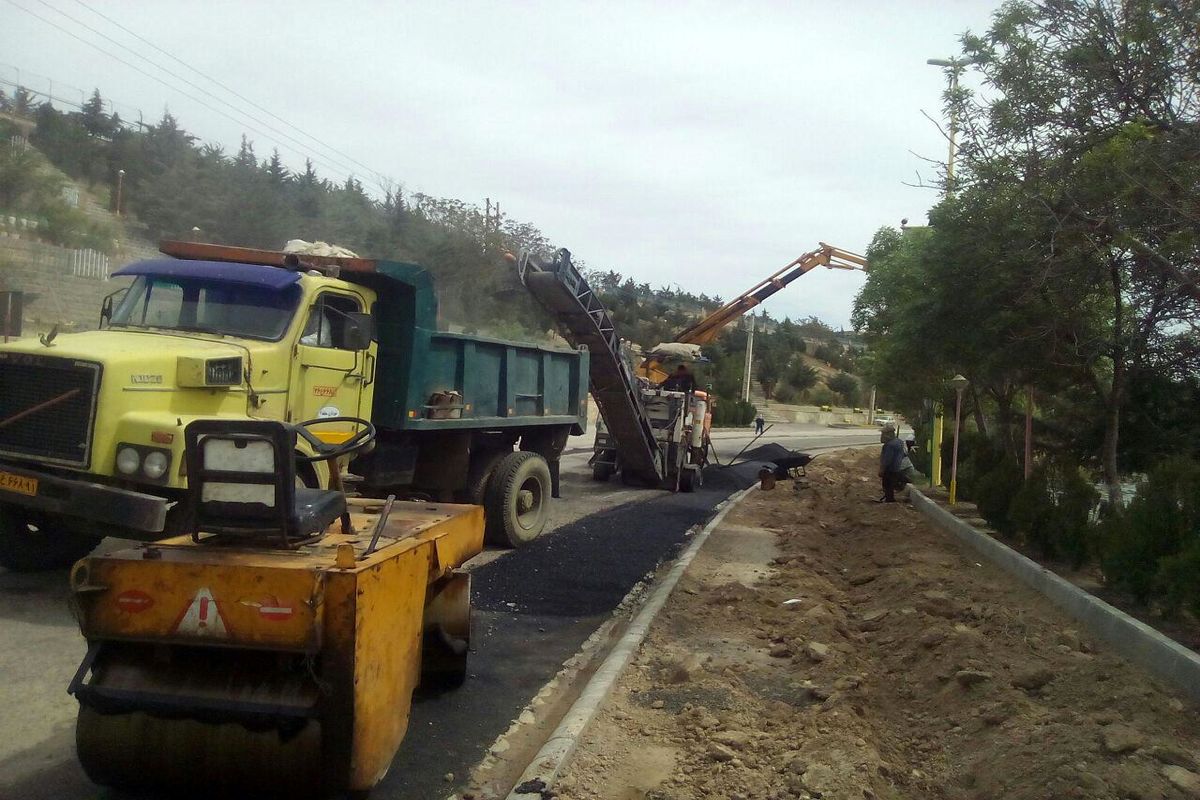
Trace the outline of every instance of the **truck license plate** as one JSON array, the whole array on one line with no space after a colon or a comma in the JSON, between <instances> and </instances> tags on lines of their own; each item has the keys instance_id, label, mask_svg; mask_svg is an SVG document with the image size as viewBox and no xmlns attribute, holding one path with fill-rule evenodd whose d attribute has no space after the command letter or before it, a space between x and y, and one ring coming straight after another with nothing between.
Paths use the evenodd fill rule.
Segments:
<instances>
[{"instance_id":1,"label":"truck license plate","mask_svg":"<svg viewBox=\"0 0 1200 800\"><path fill-rule=\"evenodd\" d=\"M38 479L0 471L0 490L6 490L12 492L29 496L36 496L38 489Z\"/></svg>"}]
</instances>

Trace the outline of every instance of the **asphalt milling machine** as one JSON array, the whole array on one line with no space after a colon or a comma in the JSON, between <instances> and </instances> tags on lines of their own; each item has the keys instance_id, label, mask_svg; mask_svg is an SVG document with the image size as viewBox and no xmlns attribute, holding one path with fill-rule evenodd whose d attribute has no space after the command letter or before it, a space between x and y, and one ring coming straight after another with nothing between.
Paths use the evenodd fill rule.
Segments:
<instances>
[{"instance_id":1,"label":"asphalt milling machine","mask_svg":"<svg viewBox=\"0 0 1200 800\"><path fill-rule=\"evenodd\" d=\"M548 256L525 251L513 257L522 283L554 318L563 337L575 347L586 347L590 355L590 390L601 412L591 462L594 479L604 481L619 472L623 483L689 492L700 486L712 452L710 433L714 398L697 389L672 391L661 353L654 353L635 369L629 361L610 314L573 262L569 250L560 249ZM712 342L722 330L774 294L817 267L846 270L867 270L866 257L822 242L818 248L799 257L676 335L672 347L698 346Z\"/></svg>"},{"instance_id":2,"label":"asphalt milling machine","mask_svg":"<svg viewBox=\"0 0 1200 800\"><path fill-rule=\"evenodd\" d=\"M457 568L483 548L484 509L473 505L348 499L341 490L298 488L294 455L298 436L329 464L370 447L377 433L368 420L335 417L292 425L278 421L197 420L185 428L189 534L80 560L70 574L72 601L89 650L69 688L80 704L76 733L78 758L91 780L116 789L225 797L364 795L383 778L405 734L414 689L453 687L465 679L470 630L470 576ZM340 444L326 444L314 429L330 423L353 423L359 432Z\"/></svg>"}]
</instances>

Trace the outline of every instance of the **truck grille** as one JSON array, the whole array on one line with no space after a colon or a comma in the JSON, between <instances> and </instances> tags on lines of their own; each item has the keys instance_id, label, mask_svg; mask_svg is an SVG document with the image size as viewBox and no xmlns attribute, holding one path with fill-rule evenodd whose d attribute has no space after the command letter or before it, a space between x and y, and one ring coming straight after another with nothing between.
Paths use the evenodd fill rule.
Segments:
<instances>
[{"instance_id":1,"label":"truck grille","mask_svg":"<svg viewBox=\"0 0 1200 800\"><path fill-rule=\"evenodd\" d=\"M60 358L0 352L0 454L86 468L89 464L94 407L100 376L100 365L92 363Z\"/></svg>"}]
</instances>

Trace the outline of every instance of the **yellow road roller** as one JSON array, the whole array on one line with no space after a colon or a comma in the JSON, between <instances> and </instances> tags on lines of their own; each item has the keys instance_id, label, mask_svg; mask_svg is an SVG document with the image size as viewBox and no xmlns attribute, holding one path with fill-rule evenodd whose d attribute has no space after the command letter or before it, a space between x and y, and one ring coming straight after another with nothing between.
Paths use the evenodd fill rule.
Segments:
<instances>
[{"instance_id":1,"label":"yellow road roller","mask_svg":"<svg viewBox=\"0 0 1200 800\"><path fill-rule=\"evenodd\" d=\"M194 792L221 797L364 795L382 779L406 732L413 690L423 681L452 686L465 679L470 627L470 577L458 568L483 547L484 518L480 506L348 499L341 490L308 489L296 482L296 436L303 436L330 463L370 445L375 431L366 420L339 418L292 425L273 421L197 420L184 429L188 478L186 535L81 560L70 577L74 608L89 649L68 690L80 701L76 751L91 780L119 789ZM315 430L323 421L356 421L358 434L331 446Z\"/></svg>"}]
</instances>

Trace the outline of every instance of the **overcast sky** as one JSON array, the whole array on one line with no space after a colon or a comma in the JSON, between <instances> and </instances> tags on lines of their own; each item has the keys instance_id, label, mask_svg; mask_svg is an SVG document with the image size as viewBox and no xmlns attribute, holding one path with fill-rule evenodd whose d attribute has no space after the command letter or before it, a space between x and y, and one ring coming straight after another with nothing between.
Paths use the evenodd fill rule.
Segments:
<instances>
[{"instance_id":1,"label":"overcast sky","mask_svg":"<svg viewBox=\"0 0 1200 800\"><path fill-rule=\"evenodd\" d=\"M945 159L945 139L920 111L938 116L944 75L924 60L955 54L963 30L984 31L999 0L732 3L664 2L261 2L145 0L0 0L0 80L21 82L73 102L96 85L124 117L156 120L167 106L193 134L235 150L243 130L254 140L261 158L277 145L291 167L312 154L325 176L343 176L352 169L373 189L371 171L393 178L408 190L478 202L497 199L508 216L534 224L592 268L614 269L645 281L731 297L821 241L862 253L880 225L921 224L936 193L904 185L933 172L917 155ZM861 274L822 271L807 276L765 306L774 317L816 315L836 326L846 324ZM285 126L124 32L96 10L298 128ZM25 8L235 118L237 123L21 10ZM144 56L254 115L255 122L138 58ZM303 148L268 127L293 135ZM336 147L334 154L305 135Z\"/></svg>"}]
</instances>

